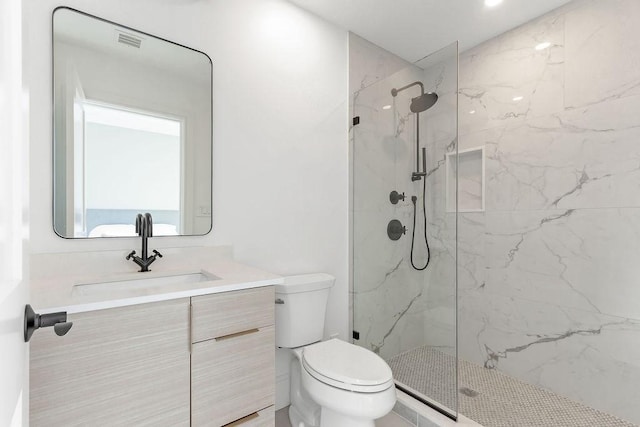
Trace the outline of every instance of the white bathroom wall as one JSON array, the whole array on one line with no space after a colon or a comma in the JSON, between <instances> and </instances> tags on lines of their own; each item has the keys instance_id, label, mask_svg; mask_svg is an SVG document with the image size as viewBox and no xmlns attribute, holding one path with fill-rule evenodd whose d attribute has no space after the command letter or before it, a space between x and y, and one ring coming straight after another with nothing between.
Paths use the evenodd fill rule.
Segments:
<instances>
[{"instance_id":1,"label":"white bathroom wall","mask_svg":"<svg viewBox=\"0 0 640 427\"><path fill-rule=\"evenodd\" d=\"M347 336L347 218L348 206L347 107L347 33L284 1L278 0L257 0L190 2L171 0L114 1L72 0L64 4L177 42L207 53L214 62L214 193L213 232L204 237L156 238L152 242L153 247L212 245L233 245L238 260L282 274L325 271L337 276L327 320L328 332ZM26 40L25 58L29 64L24 76L31 88L31 201L33 208L31 225L33 253L87 251L134 248L140 243L135 239L120 239L81 241L61 239L54 234L51 224L51 12L61 1L25 2Z\"/></svg>"},{"instance_id":2,"label":"white bathroom wall","mask_svg":"<svg viewBox=\"0 0 640 427\"><path fill-rule=\"evenodd\" d=\"M151 248L232 245L238 261L284 275L309 272L328 272L337 278L330 297L325 330L327 335L336 335L347 340L348 317L348 44L346 32L283 0L248 0L192 2L177 0L102 1L98 0L45 0L25 2L26 44L25 55L29 66L24 76L31 88L31 186L33 253L121 250L123 255L140 245L138 239L64 240L53 234L51 211L51 12L57 6L63 4L176 42L207 53L214 62L214 135L213 232L203 237L155 238L150 242ZM284 355L278 359L279 374L286 375L287 359ZM166 256L161 262L172 262Z\"/></svg>"}]
</instances>

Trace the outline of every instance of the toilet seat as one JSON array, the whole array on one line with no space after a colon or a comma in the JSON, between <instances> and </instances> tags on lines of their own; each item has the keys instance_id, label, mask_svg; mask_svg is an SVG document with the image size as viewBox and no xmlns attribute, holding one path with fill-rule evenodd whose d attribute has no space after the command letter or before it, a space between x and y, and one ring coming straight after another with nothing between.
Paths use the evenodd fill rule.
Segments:
<instances>
[{"instance_id":1,"label":"toilet seat","mask_svg":"<svg viewBox=\"0 0 640 427\"><path fill-rule=\"evenodd\" d=\"M340 389L363 393L374 393L386 390L394 384L391 370L384 360L372 352L361 347L336 339L325 341L305 347L302 352L302 364L305 370L313 377L323 383Z\"/></svg>"}]
</instances>

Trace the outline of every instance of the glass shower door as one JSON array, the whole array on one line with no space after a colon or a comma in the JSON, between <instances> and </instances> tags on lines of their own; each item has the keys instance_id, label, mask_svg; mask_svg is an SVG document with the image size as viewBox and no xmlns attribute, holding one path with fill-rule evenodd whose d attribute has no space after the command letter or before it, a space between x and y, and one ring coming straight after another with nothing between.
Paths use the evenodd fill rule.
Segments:
<instances>
[{"instance_id":1,"label":"glass shower door","mask_svg":"<svg viewBox=\"0 0 640 427\"><path fill-rule=\"evenodd\" d=\"M456 418L457 412L456 247L457 203L457 68L458 51L455 43L354 94L354 115L360 118L353 130L353 317L354 342L379 354L391 365L397 387Z\"/></svg>"}]
</instances>

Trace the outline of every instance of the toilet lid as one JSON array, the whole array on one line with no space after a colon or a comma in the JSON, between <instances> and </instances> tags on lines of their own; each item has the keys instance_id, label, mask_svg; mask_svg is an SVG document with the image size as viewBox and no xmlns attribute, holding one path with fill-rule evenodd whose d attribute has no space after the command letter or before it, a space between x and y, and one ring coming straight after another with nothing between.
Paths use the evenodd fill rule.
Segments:
<instances>
[{"instance_id":1,"label":"toilet lid","mask_svg":"<svg viewBox=\"0 0 640 427\"><path fill-rule=\"evenodd\" d=\"M303 365L309 374L318 380L330 385L343 389L362 392L376 392L385 390L393 384L393 379L391 370L385 361L377 355L366 349L337 339L333 339L304 347L302 357Z\"/></svg>"}]
</instances>

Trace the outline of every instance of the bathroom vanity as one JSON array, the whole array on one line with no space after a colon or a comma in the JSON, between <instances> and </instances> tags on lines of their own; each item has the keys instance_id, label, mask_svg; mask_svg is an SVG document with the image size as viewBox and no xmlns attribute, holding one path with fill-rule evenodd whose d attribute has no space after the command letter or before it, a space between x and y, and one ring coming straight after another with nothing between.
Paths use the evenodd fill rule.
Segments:
<instances>
[{"instance_id":1,"label":"bathroom vanity","mask_svg":"<svg viewBox=\"0 0 640 427\"><path fill-rule=\"evenodd\" d=\"M134 426L270 426L274 425L275 373L274 285L282 282L281 277L233 262L228 248L164 248L147 258L147 237L205 235L212 229L212 61L205 53L63 5L53 10L53 228L59 236L69 239L142 236L141 258L130 250L32 255L31 263L31 305L38 314L66 313L66 321L74 323L66 335L58 336L49 328L36 331L30 342L30 422L32 426L113 425ZM41 327L40 317L26 316L25 326ZM154 185L131 185L148 182L151 176ZM142 272L124 258L136 261Z\"/></svg>"},{"instance_id":2,"label":"bathroom vanity","mask_svg":"<svg viewBox=\"0 0 640 427\"><path fill-rule=\"evenodd\" d=\"M161 285L163 278L182 277L194 267L146 273L127 273L116 275L102 275L102 283L81 274L75 278L41 278L33 281L34 308L41 313L65 310L73 326L65 336L59 337L50 329L37 330L31 339L30 362L30 421L33 426L69 425L272 426L274 422L274 388L275 374L274 285L282 281L280 277L221 258L208 263L204 279L196 282ZM138 278L148 285L136 285Z\"/></svg>"}]
</instances>

